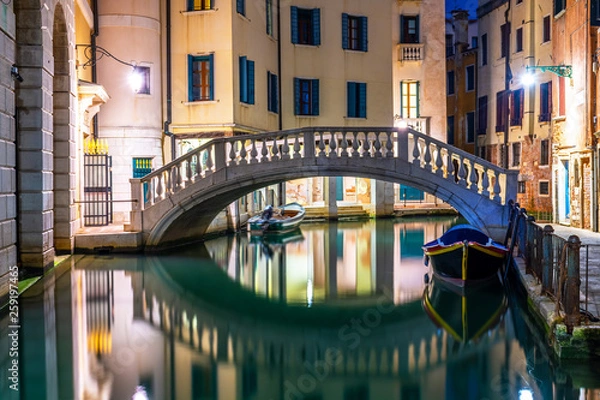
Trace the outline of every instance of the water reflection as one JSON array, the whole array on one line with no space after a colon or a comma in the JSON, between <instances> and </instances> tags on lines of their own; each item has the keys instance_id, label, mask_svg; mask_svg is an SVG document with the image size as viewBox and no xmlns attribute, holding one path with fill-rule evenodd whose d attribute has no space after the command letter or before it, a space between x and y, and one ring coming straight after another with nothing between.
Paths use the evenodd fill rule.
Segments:
<instances>
[{"instance_id":1,"label":"water reflection","mask_svg":"<svg viewBox=\"0 0 600 400\"><path fill-rule=\"evenodd\" d=\"M501 399L518 398L519 393L530 393L533 398L579 398L579 389L569 372L555 366L526 313L513 302L502 321L481 334L477 340L465 341L435 326L420 306L424 289L421 244L440 233L453 220L435 220L421 222L314 225L302 226L303 239L284 243L252 243L252 238L242 235L226 237L158 256L87 256L59 269L21 299L22 332L21 375L22 399L249 399L449 399L458 398ZM2 398L15 399L5 386ZM263 245L271 246L272 254L264 252ZM3 317L2 328L5 332L8 321Z\"/></svg>"}]
</instances>

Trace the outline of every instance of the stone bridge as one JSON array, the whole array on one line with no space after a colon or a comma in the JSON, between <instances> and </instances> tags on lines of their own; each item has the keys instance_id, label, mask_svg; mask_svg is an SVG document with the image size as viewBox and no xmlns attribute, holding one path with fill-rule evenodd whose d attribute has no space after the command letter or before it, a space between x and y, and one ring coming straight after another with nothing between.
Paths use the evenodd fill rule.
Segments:
<instances>
[{"instance_id":1,"label":"stone bridge","mask_svg":"<svg viewBox=\"0 0 600 400\"><path fill-rule=\"evenodd\" d=\"M145 246L149 250L201 238L215 216L229 204L250 192L272 184L294 179L322 176L354 176L404 184L434 195L452 206L472 224L483 230L496 239L503 238L509 217L508 200L515 200L517 188L517 171L506 170L464 151L409 128L388 128L309 127L299 129L214 139L140 179L131 179L133 205L131 215L131 229L143 233Z\"/></svg>"}]
</instances>

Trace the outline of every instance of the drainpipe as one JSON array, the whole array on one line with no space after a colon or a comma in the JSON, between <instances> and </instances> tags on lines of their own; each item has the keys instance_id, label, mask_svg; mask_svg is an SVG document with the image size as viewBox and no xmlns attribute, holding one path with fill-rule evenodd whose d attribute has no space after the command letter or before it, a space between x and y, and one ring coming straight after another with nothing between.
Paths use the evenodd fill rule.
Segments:
<instances>
[{"instance_id":1,"label":"drainpipe","mask_svg":"<svg viewBox=\"0 0 600 400\"><path fill-rule=\"evenodd\" d=\"M171 0L166 0L166 15L165 19L166 25L166 113L167 117L163 124L163 133L171 139L171 160L176 159L176 139L174 134L169 130L172 119L172 88L171 45Z\"/></svg>"},{"instance_id":2,"label":"drainpipe","mask_svg":"<svg viewBox=\"0 0 600 400\"><path fill-rule=\"evenodd\" d=\"M277 45L278 47L277 52L278 74L279 78L278 91L278 105L279 109L278 118L278 129L282 131L282 97L281 95L282 91L281 87L282 77L282 71L281 40L281 13L280 0L277 0Z\"/></svg>"},{"instance_id":3,"label":"drainpipe","mask_svg":"<svg viewBox=\"0 0 600 400\"><path fill-rule=\"evenodd\" d=\"M18 133L19 119L19 107L15 105L14 120L14 133L15 161L14 161L16 177L14 184L16 196L15 207L15 211L17 227L17 234L15 235L16 257L16 263L20 268L21 252L21 248L19 244L19 240L20 236L19 231L20 222L19 224L20 212L20 186L19 184L20 180L18 174L19 174L20 156L19 131ZM19 278L21 278L22 271L19 271ZM14 94L16 98L16 89Z\"/></svg>"},{"instance_id":4,"label":"drainpipe","mask_svg":"<svg viewBox=\"0 0 600 400\"><path fill-rule=\"evenodd\" d=\"M509 18L511 0L507 1L507 8L505 11L505 23L507 27L507 36L505 44L507 45L505 60L505 87L503 99L504 104L509 105L509 98L510 82L512 73L510 71L510 34L511 28ZM510 110L507 106L505 112L506 110L504 133L504 150L502 162L503 168L508 169L509 164L508 161L509 160L508 153L509 152Z\"/></svg>"},{"instance_id":5,"label":"drainpipe","mask_svg":"<svg viewBox=\"0 0 600 400\"><path fill-rule=\"evenodd\" d=\"M91 44L90 42L91 50L91 64L92 68L91 72L92 76L92 82L97 84L97 80L96 53L97 45L96 41L99 34L98 19L98 0L92 0L93 16L93 30L91 36ZM98 114L95 114L92 120L93 131L92 136L94 139L98 139Z\"/></svg>"}]
</instances>

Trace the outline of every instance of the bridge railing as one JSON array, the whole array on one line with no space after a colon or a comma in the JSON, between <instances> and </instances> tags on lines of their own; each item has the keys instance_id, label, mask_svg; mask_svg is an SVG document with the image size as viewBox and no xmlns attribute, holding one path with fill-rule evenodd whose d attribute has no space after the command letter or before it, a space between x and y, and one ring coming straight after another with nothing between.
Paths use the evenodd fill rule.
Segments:
<instances>
[{"instance_id":1,"label":"bridge railing","mask_svg":"<svg viewBox=\"0 0 600 400\"><path fill-rule=\"evenodd\" d=\"M366 127L310 127L290 130L214 139L210 142L196 148L140 179L132 179L132 198L139 200L133 204L136 210L142 210L193 184L223 169L236 166L270 164L273 169L277 163L298 159L312 160L342 158L399 159L409 162L414 167L426 170L454 184L471 190L500 204L506 204L507 200L516 196L516 172L504 169L466 152L417 131L408 128Z\"/></svg>"}]
</instances>

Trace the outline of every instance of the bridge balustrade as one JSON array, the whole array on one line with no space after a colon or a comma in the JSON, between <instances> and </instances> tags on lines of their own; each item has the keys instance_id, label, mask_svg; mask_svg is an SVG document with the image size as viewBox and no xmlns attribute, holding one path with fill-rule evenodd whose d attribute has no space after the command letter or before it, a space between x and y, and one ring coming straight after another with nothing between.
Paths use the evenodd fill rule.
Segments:
<instances>
[{"instance_id":1,"label":"bridge balustrade","mask_svg":"<svg viewBox=\"0 0 600 400\"><path fill-rule=\"evenodd\" d=\"M502 205L516 195L516 175L507 177L511 172L420 132L407 128L374 128L323 127L319 128L305 128L215 139L187 153L140 179L131 179L134 210L144 210L178 192L224 169L254 167L275 169L292 160L302 160L306 162L322 163L326 160L353 159L372 160L374 167L386 160L401 160L411 164L415 168L431 173L446 180L450 184L465 188Z\"/></svg>"}]
</instances>

